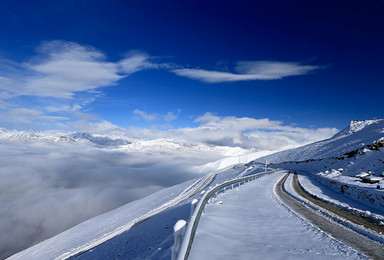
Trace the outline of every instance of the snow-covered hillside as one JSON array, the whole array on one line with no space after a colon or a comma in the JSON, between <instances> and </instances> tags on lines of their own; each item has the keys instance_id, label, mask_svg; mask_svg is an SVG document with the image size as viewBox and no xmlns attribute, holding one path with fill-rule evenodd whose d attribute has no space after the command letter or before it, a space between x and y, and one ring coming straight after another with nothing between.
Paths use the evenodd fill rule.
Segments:
<instances>
[{"instance_id":1,"label":"snow-covered hillside","mask_svg":"<svg viewBox=\"0 0 384 260\"><path fill-rule=\"evenodd\" d=\"M349 127L348 127L329 139L289 150L280 152L264 157L257 159L254 163L264 163L265 159L275 167L283 168L294 171L300 171L309 173L319 181L337 191L378 209L384 211L384 119L372 119L374 120L356 121L352 121Z\"/></svg>"},{"instance_id":2,"label":"snow-covered hillside","mask_svg":"<svg viewBox=\"0 0 384 260\"><path fill-rule=\"evenodd\" d=\"M356 150L363 151L364 149L373 150L370 146L379 141L384 137L384 119L373 119L375 120L353 121L351 122L350 126L344 129L329 139L306 145L301 147L288 150L271 155L266 158L261 158L257 161L267 160L274 163L293 161L303 161L313 159L321 159L333 157L343 156L347 157Z\"/></svg>"}]
</instances>

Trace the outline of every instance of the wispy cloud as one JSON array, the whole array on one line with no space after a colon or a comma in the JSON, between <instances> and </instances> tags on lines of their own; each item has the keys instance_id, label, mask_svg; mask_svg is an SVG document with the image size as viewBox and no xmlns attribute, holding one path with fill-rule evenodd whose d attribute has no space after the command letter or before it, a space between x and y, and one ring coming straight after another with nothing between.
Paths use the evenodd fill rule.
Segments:
<instances>
[{"instance_id":1,"label":"wispy cloud","mask_svg":"<svg viewBox=\"0 0 384 260\"><path fill-rule=\"evenodd\" d=\"M152 121L157 119L157 116L153 114L150 114L144 111L137 109L136 108L133 112L134 115L138 117L147 121Z\"/></svg>"},{"instance_id":2,"label":"wispy cloud","mask_svg":"<svg viewBox=\"0 0 384 260\"><path fill-rule=\"evenodd\" d=\"M161 115L163 114L154 113L152 114L142 110L136 109L133 111L133 115L136 116L137 119L142 119L146 121L163 120L168 122L173 121L177 119L182 110L180 109L179 108L176 112L172 112L170 111L165 114Z\"/></svg>"},{"instance_id":3,"label":"wispy cloud","mask_svg":"<svg viewBox=\"0 0 384 260\"><path fill-rule=\"evenodd\" d=\"M88 46L83 46L76 43L68 42L55 41L44 43L39 49L39 56L35 57L31 62L24 64L30 71L34 72L34 76L26 78L26 84L20 94L61 98L69 98L73 97L74 93L82 91L91 91L102 87L114 85L121 79L132 73L136 72L149 66L148 55L141 53L133 53L128 57L117 62L108 62L104 54L92 47Z\"/></svg>"},{"instance_id":4,"label":"wispy cloud","mask_svg":"<svg viewBox=\"0 0 384 260\"><path fill-rule=\"evenodd\" d=\"M198 80L209 83L229 82L238 81L263 80L272 80L281 79L285 77L292 76L303 75L315 70L322 68L321 66L307 65L303 65L299 63L291 62L260 61L243 61L236 64L235 71L236 73L206 70L200 69L178 69L170 70L175 74L189 78Z\"/></svg>"},{"instance_id":5,"label":"wispy cloud","mask_svg":"<svg viewBox=\"0 0 384 260\"><path fill-rule=\"evenodd\" d=\"M36 49L36 55L32 57L26 62L20 64L10 60L0 59L0 91L3 96L7 93L9 97L19 96L24 95L46 97L63 98L71 98L78 92L91 92L103 87L116 85L118 81L127 76L138 71L146 69L156 69L164 67L165 65L152 63L149 55L143 52L131 51L122 59L114 62L108 61L106 56L100 51L91 46L80 45L74 42L56 41L44 42L44 43Z\"/></svg>"},{"instance_id":6,"label":"wispy cloud","mask_svg":"<svg viewBox=\"0 0 384 260\"><path fill-rule=\"evenodd\" d=\"M166 121L171 122L169 121L173 121L177 119L179 114L180 114L182 110L180 109L178 109L176 113L172 112L168 111L170 112L167 112L167 114L163 115L163 119Z\"/></svg>"},{"instance_id":7,"label":"wispy cloud","mask_svg":"<svg viewBox=\"0 0 384 260\"><path fill-rule=\"evenodd\" d=\"M30 125L31 127L34 123L38 122L51 121L57 121L68 120L68 118L64 117L56 116L44 115L44 113L38 110L31 109L25 108L14 108L16 109L11 109L6 112L2 113L0 113L0 122L4 122L21 123L25 125Z\"/></svg>"},{"instance_id":8,"label":"wispy cloud","mask_svg":"<svg viewBox=\"0 0 384 260\"><path fill-rule=\"evenodd\" d=\"M95 116L89 113L90 104L97 98L103 95L100 88L117 85L121 79L141 70L167 68L166 64L152 62L153 58L144 52L132 51L128 52L123 58L117 61L109 61L101 51L91 46L81 45L75 42L57 41L49 41L41 44L36 50L35 55L25 58L26 62L22 63L0 58L0 110L0 122L6 122L12 127L19 125L24 127L34 121L36 125L47 124L58 124L57 120L84 119L94 120ZM34 111L29 118L26 111ZM24 96L30 96L26 103ZM12 116L17 112L17 117ZM24 111L23 116L20 111Z\"/></svg>"}]
</instances>

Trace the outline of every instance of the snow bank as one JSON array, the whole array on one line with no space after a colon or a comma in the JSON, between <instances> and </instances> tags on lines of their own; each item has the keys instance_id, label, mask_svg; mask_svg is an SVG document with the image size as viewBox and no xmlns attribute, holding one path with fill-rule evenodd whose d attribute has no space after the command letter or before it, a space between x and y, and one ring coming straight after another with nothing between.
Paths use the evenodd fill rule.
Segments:
<instances>
[{"instance_id":1,"label":"snow bank","mask_svg":"<svg viewBox=\"0 0 384 260\"><path fill-rule=\"evenodd\" d=\"M339 181L339 180L325 176L315 175L311 175L315 178L321 183L332 189L349 197L352 199L361 203L369 205L375 208L379 211L384 212L384 191L382 190L376 189L376 185L370 188L362 187L362 185L357 184L353 184L348 181L348 182Z\"/></svg>"},{"instance_id":2,"label":"snow bank","mask_svg":"<svg viewBox=\"0 0 384 260\"><path fill-rule=\"evenodd\" d=\"M353 213L366 216L367 214L371 215L371 219L377 222L384 221L384 216L382 215L384 212L380 211L377 211L377 209L373 208L369 205L362 204L351 199L347 197L342 194L337 192L318 182L317 180L305 175L298 175L299 183L302 188L309 194L340 208Z\"/></svg>"}]
</instances>

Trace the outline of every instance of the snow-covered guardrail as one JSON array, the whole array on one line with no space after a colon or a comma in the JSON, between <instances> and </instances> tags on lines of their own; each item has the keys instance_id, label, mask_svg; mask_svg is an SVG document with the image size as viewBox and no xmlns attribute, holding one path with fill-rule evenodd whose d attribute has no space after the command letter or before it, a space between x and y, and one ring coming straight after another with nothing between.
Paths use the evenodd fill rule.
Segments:
<instances>
[{"instance_id":1,"label":"snow-covered guardrail","mask_svg":"<svg viewBox=\"0 0 384 260\"><path fill-rule=\"evenodd\" d=\"M229 189L234 189L232 188L238 187L250 181L256 180L256 179L273 173L281 169L260 173L255 174L225 182L213 188L209 191L203 195L194 211L191 216L188 224L180 247L177 256L177 260L185 260L188 258L192 245L198 224L199 221L205 206L211 197L216 197L220 193L222 193Z\"/></svg>"}]
</instances>

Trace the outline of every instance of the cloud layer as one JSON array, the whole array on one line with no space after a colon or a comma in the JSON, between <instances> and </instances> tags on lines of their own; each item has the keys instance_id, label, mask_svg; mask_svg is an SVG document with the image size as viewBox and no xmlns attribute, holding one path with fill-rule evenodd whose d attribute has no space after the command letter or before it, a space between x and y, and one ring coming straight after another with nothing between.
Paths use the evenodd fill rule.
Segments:
<instances>
[{"instance_id":1,"label":"cloud layer","mask_svg":"<svg viewBox=\"0 0 384 260\"><path fill-rule=\"evenodd\" d=\"M162 131L155 129L145 129L132 127L124 130L127 135L136 138L150 139L163 138L169 138L179 140L189 143L197 143L225 146L249 148L253 148L263 150L278 150L291 148L328 138L339 131L334 128L324 128L310 129L284 125L282 121L271 120L266 118L264 119L258 119L246 117L239 118L233 116L221 117L211 113L207 113L196 118L194 122L200 124L196 127L190 127L175 129L170 129L166 131Z\"/></svg>"},{"instance_id":2,"label":"cloud layer","mask_svg":"<svg viewBox=\"0 0 384 260\"><path fill-rule=\"evenodd\" d=\"M281 79L288 76L304 75L310 72L321 68L320 66L302 65L298 63L292 62L257 61L242 61L237 63L235 69L236 73L214 71L199 69L175 69L171 71L180 76L198 80L209 83L230 82L239 81L262 80L272 80Z\"/></svg>"}]
</instances>

